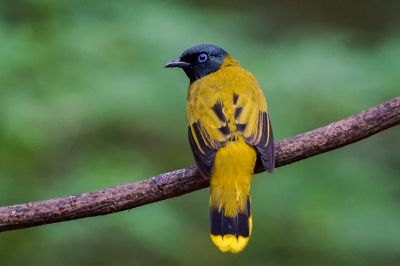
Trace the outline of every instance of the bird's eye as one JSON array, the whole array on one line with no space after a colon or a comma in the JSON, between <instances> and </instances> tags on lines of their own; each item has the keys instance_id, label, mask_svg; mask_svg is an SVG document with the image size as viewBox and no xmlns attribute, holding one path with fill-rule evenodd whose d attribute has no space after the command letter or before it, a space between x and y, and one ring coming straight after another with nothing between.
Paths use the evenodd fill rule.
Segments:
<instances>
[{"instance_id":1,"label":"bird's eye","mask_svg":"<svg viewBox=\"0 0 400 266\"><path fill-rule=\"evenodd\" d=\"M197 59L199 63L203 63L207 61L208 59L208 55L203 53L199 55Z\"/></svg>"}]
</instances>

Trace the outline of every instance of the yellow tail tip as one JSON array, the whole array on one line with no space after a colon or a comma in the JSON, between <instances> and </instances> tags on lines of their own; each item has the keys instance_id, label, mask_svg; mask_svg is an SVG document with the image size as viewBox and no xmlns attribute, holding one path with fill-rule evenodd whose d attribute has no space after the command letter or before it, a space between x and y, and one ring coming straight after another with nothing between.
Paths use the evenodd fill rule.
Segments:
<instances>
[{"instance_id":1,"label":"yellow tail tip","mask_svg":"<svg viewBox=\"0 0 400 266\"><path fill-rule=\"evenodd\" d=\"M249 240L249 237L237 236L239 237L237 237L233 235L229 234L224 236L218 235L210 235L211 237L212 242L216 245L221 252L225 252L238 253L242 251L246 246Z\"/></svg>"}]
</instances>

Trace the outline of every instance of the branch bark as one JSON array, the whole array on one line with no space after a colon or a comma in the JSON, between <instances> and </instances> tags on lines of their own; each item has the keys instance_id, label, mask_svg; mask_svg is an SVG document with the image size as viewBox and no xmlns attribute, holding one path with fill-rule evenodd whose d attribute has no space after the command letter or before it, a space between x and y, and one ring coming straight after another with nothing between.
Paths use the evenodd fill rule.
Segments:
<instances>
[{"instance_id":1,"label":"branch bark","mask_svg":"<svg viewBox=\"0 0 400 266\"><path fill-rule=\"evenodd\" d=\"M195 166L166 173L147 179L128 184L119 185L99 191L86 193L67 197L4 207L0 207L0 232L5 231L32 227L52 223L108 214L133 208L185 194L209 186L209 180L200 176ZM344 119L314 130L277 142L275 150L276 156L276 167L282 166L308 158L358 141L391 127L400 124L400 97L396 97L356 115ZM256 165L255 173L263 172L261 165Z\"/></svg>"}]
</instances>

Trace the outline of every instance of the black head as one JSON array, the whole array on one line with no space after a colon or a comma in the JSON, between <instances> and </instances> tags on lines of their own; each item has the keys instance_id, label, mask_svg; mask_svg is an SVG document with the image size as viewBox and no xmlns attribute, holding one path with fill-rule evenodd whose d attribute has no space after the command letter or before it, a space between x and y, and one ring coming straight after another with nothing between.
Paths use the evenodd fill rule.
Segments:
<instances>
[{"instance_id":1,"label":"black head","mask_svg":"<svg viewBox=\"0 0 400 266\"><path fill-rule=\"evenodd\" d=\"M167 63L164 67L178 67L183 69L190 80L192 82L218 70L223 63L224 59L228 53L221 48L215 45L207 44L201 44L203 45L198 45L185 50L179 59L173 60Z\"/></svg>"}]
</instances>

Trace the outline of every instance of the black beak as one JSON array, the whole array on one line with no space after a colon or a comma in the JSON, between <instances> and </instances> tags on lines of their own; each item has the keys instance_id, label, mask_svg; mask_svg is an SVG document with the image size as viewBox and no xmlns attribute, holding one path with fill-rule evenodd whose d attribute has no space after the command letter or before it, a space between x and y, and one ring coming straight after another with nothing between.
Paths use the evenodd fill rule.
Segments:
<instances>
[{"instance_id":1,"label":"black beak","mask_svg":"<svg viewBox=\"0 0 400 266\"><path fill-rule=\"evenodd\" d=\"M166 68L173 68L171 67L185 68L190 66L190 63L185 62L181 61L179 60L181 59L176 59L172 60L168 62L163 66Z\"/></svg>"}]
</instances>

